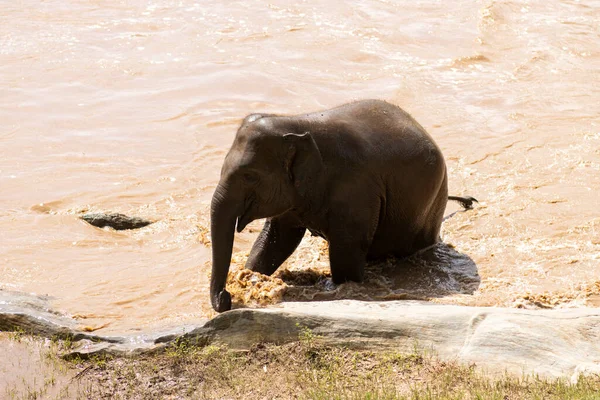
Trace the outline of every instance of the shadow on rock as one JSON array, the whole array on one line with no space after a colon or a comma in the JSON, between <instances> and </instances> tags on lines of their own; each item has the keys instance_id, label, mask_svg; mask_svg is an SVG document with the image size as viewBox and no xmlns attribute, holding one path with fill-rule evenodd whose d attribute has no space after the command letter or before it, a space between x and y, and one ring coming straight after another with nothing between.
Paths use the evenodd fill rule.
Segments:
<instances>
[{"instance_id":1,"label":"shadow on rock","mask_svg":"<svg viewBox=\"0 0 600 400\"><path fill-rule=\"evenodd\" d=\"M411 299L425 300L459 294L472 294L478 289L481 280L475 263L470 257L457 251L446 243L439 243L434 246L409 257L401 259L389 258L384 261L371 262L367 265L364 283L351 282L336 286L332 281L329 270L308 269L298 270L282 270L274 275L288 285L282 301L314 301L347 299L370 300L388 300Z\"/></svg>"}]
</instances>

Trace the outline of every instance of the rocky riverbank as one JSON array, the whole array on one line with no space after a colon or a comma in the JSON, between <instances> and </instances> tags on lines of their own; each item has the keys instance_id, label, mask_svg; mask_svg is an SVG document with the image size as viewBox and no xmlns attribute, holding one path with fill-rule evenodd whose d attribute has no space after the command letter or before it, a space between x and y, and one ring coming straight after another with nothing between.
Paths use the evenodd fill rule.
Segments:
<instances>
[{"instance_id":1,"label":"rocky riverbank","mask_svg":"<svg viewBox=\"0 0 600 400\"><path fill-rule=\"evenodd\" d=\"M248 349L259 343L288 343L296 341L303 329L309 329L327 345L370 350L392 349L399 351L410 351L416 347L436 353L442 360L454 360L464 364L475 364L491 372L531 373L549 377L563 377L574 380L582 373L599 373L600 367L600 310L592 308L545 310L531 310L440 305L417 301L364 302L353 300L285 303L265 309L237 309L197 323L159 331L117 336L101 336L80 330L75 321L49 310L45 298L4 291L0 291L0 330L25 332L49 338L67 338L74 344L64 356L68 358L98 355L121 355L151 353L179 340L199 346L224 344L233 349Z\"/></svg>"}]
</instances>

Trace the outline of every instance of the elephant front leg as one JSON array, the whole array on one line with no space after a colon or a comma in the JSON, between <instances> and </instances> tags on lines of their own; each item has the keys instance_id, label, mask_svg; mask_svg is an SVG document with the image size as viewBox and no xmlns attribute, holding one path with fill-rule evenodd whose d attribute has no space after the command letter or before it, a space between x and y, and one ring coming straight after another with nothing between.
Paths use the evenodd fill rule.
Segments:
<instances>
[{"instance_id":1,"label":"elephant front leg","mask_svg":"<svg viewBox=\"0 0 600 400\"><path fill-rule=\"evenodd\" d=\"M262 231L253 246L246 264L246 268L266 275L270 275L290 256L300 243L304 235L306 228L298 227L291 218L284 216L267 219Z\"/></svg>"}]
</instances>

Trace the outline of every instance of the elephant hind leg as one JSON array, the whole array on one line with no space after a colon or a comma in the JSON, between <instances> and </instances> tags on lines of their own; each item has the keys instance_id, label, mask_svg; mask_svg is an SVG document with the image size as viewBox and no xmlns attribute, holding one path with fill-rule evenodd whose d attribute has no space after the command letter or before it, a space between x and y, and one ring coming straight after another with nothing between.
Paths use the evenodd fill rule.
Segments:
<instances>
[{"instance_id":1,"label":"elephant hind leg","mask_svg":"<svg viewBox=\"0 0 600 400\"><path fill-rule=\"evenodd\" d=\"M306 228L297 226L292 220L284 215L284 216L267 219L263 228L253 246L246 264L246 268L266 275L270 275L276 271L279 267L295 250L303 238Z\"/></svg>"},{"instance_id":2,"label":"elephant hind leg","mask_svg":"<svg viewBox=\"0 0 600 400\"><path fill-rule=\"evenodd\" d=\"M333 283L340 284L348 281L363 282L365 270L364 272L368 251L373 239L363 234L367 229L361 227L360 223L353 221L347 220L346 224L332 234L329 241L329 250L330 266Z\"/></svg>"},{"instance_id":3,"label":"elephant hind leg","mask_svg":"<svg viewBox=\"0 0 600 400\"><path fill-rule=\"evenodd\" d=\"M340 244L335 244L330 242L329 252L332 280L335 284L339 284L350 281L358 282L362 282L364 278L367 250L362 249L360 245L356 243Z\"/></svg>"},{"instance_id":4,"label":"elephant hind leg","mask_svg":"<svg viewBox=\"0 0 600 400\"><path fill-rule=\"evenodd\" d=\"M411 253L413 253L433 245L441 241L440 232L442 223L444 219L444 213L448 199L454 196L448 196L446 179L445 179L438 193L429 210L426 222L415 236Z\"/></svg>"}]
</instances>

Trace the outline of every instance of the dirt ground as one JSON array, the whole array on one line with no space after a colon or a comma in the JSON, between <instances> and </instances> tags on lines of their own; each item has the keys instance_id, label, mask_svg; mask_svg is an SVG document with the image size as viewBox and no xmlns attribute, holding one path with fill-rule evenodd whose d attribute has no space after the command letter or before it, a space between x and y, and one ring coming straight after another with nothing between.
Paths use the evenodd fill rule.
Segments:
<instances>
[{"instance_id":1,"label":"dirt ground","mask_svg":"<svg viewBox=\"0 0 600 400\"><path fill-rule=\"evenodd\" d=\"M193 347L180 340L160 353L125 357L95 356L87 360L59 357L71 346L70 342L45 340L20 334L0 334L0 347L6 356L0 359L0 399L262 399L499 399L592 399L600 392L600 376L581 377L575 382L539 379L535 377L486 374L474 365L460 365L455 362L442 362L432 354L416 347L410 354L391 351L374 352L322 346L320 338L307 329L303 329L297 342L284 345L258 344L247 351L233 351L221 346Z\"/></svg>"}]
</instances>

